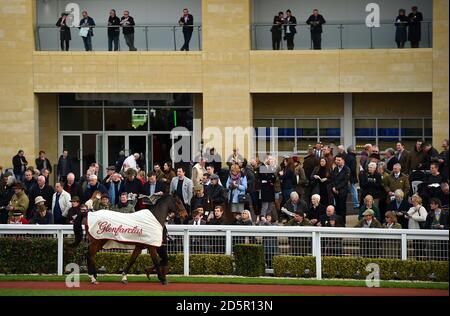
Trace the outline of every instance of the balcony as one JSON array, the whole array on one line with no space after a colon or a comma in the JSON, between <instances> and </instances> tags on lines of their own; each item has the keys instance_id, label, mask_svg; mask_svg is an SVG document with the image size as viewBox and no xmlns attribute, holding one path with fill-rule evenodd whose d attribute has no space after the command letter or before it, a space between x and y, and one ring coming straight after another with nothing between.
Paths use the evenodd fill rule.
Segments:
<instances>
[{"instance_id":1,"label":"balcony","mask_svg":"<svg viewBox=\"0 0 450 316\"><path fill-rule=\"evenodd\" d=\"M158 24L153 24L149 25L143 25L135 26L135 33L134 44L138 51L176 51L180 49L184 43L182 28L180 25ZM60 28L53 25L38 25L36 28L36 50L41 51L60 51ZM94 28L94 35L92 38L93 51L108 51L108 26L104 25L96 25ZM85 51L83 41L79 33L79 27L71 27L71 32L70 51ZM202 46L201 37L201 25L194 25L192 37L190 41L190 51L200 51ZM121 30L119 38L119 51L129 51Z\"/></svg>"},{"instance_id":2,"label":"balcony","mask_svg":"<svg viewBox=\"0 0 450 316\"><path fill-rule=\"evenodd\" d=\"M367 27L365 23L336 22L331 23L327 23L323 25L322 43L322 49L376 49L397 48L395 40L396 28L395 24L391 22L386 22L380 23L380 27ZM252 50L272 50L272 35L271 30L273 23L256 23L252 25ZM309 26L305 24L296 24L297 33L294 40L295 44L295 50L307 50L312 49L312 44ZM421 29L422 30L420 48L432 48L432 21L423 21ZM281 45L281 49L286 49L286 42L282 40ZM410 46L406 43L405 48Z\"/></svg>"}]
</instances>

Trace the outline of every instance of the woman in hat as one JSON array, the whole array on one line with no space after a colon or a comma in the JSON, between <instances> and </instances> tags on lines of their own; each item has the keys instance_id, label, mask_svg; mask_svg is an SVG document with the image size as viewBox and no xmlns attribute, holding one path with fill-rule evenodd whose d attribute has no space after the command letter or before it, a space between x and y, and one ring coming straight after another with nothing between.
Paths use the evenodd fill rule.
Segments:
<instances>
[{"instance_id":1,"label":"woman in hat","mask_svg":"<svg viewBox=\"0 0 450 316\"><path fill-rule=\"evenodd\" d=\"M53 215L52 213L47 211L47 208L45 204L46 200L41 196L37 196L35 199L35 203L37 211L37 212L32 219L31 218L30 224L37 224L41 225L52 224L54 223Z\"/></svg>"},{"instance_id":2,"label":"woman in hat","mask_svg":"<svg viewBox=\"0 0 450 316\"><path fill-rule=\"evenodd\" d=\"M402 227L397 221L397 217L395 213L391 211L387 211L389 212L386 212L385 217L386 222L385 223L383 226L388 229L402 229Z\"/></svg>"},{"instance_id":3,"label":"woman in hat","mask_svg":"<svg viewBox=\"0 0 450 316\"><path fill-rule=\"evenodd\" d=\"M69 210L67 216L67 223L69 224L73 224L73 223L76 218L80 213L80 200L78 196L73 196L70 201L72 205L72 206Z\"/></svg>"}]
</instances>

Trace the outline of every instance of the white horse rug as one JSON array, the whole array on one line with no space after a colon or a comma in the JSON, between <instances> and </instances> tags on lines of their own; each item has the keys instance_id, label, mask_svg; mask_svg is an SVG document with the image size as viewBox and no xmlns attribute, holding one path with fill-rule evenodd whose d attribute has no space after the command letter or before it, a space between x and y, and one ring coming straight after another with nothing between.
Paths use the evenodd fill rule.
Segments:
<instances>
[{"instance_id":1,"label":"white horse rug","mask_svg":"<svg viewBox=\"0 0 450 316\"><path fill-rule=\"evenodd\" d=\"M162 243L163 228L152 213L147 208L134 213L128 214L121 213L108 210L100 210L96 212L89 212L87 221L89 234L96 239L105 239L109 240L103 248L106 249L116 248L127 249L134 249L133 243L139 243L152 246L160 247ZM121 244L126 242L128 245Z\"/></svg>"}]
</instances>

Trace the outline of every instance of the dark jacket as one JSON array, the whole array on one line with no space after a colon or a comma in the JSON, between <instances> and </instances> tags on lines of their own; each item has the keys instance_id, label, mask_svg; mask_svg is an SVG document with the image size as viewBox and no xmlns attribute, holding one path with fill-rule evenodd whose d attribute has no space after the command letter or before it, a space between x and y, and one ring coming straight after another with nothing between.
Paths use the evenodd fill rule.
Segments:
<instances>
[{"instance_id":1,"label":"dark jacket","mask_svg":"<svg viewBox=\"0 0 450 316\"><path fill-rule=\"evenodd\" d=\"M17 153L12 159L13 169L14 174L17 175L23 175L26 169L26 167L28 163L25 157L25 156L20 157ZM25 163L24 164L23 166L21 162Z\"/></svg>"},{"instance_id":2,"label":"dark jacket","mask_svg":"<svg viewBox=\"0 0 450 316\"><path fill-rule=\"evenodd\" d=\"M261 201L264 202L274 202L275 200L275 189L276 177L274 173L269 171L266 166L263 166L259 169L261 169L259 176L260 185L261 189Z\"/></svg>"},{"instance_id":3,"label":"dark jacket","mask_svg":"<svg viewBox=\"0 0 450 316\"><path fill-rule=\"evenodd\" d=\"M120 22L123 27L123 34L131 34L135 32L133 27L135 24L133 17L129 16L127 21L125 21L125 17L122 17Z\"/></svg>"},{"instance_id":4,"label":"dark jacket","mask_svg":"<svg viewBox=\"0 0 450 316\"><path fill-rule=\"evenodd\" d=\"M405 218L404 214L408 212L411 207L411 206L406 197L402 200L402 201L398 207L397 204L395 200L391 201L390 202L388 206L388 211L392 211L396 213L398 223L401 224L402 228L407 229L408 229L408 219ZM404 215L402 215L398 213L402 213Z\"/></svg>"},{"instance_id":5,"label":"dark jacket","mask_svg":"<svg viewBox=\"0 0 450 316\"><path fill-rule=\"evenodd\" d=\"M53 224L54 222L53 214L49 211L47 210L46 214L43 218L37 211L36 213L33 217L29 223L31 224L35 224L44 225Z\"/></svg>"},{"instance_id":6,"label":"dark jacket","mask_svg":"<svg viewBox=\"0 0 450 316\"><path fill-rule=\"evenodd\" d=\"M405 150L404 150L400 156L400 159L398 159L398 155L399 155L397 152L397 159L400 164L402 169L401 170L403 173L408 174L410 173L411 163L411 155L409 151Z\"/></svg>"},{"instance_id":7,"label":"dark jacket","mask_svg":"<svg viewBox=\"0 0 450 316\"><path fill-rule=\"evenodd\" d=\"M317 219L319 221L322 216L325 215L326 215L326 211L325 207L321 204L319 202L319 204L315 209L311 204L307 212L307 218L311 220L313 219Z\"/></svg>"},{"instance_id":8,"label":"dark jacket","mask_svg":"<svg viewBox=\"0 0 450 316\"><path fill-rule=\"evenodd\" d=\"M293 189L296 184L296 176L294 171L289 169L285 168L281 177L280 175L281 186L282 190L291 189Z\"/></svg>"},{"instance_id":9,"label":"dark jacket","mask_svg":"<svg viewBox=\"0 0 450 316\"><path fill-rule=\"evenodd\" d=\"M393 166L399 162L396 156L393 156L386 164L386 168L388 172L392 172L393 168Z\"/></svg>"},{"instance_id":10,"label":"dark jacket","mask_svg":"<svg viewBox=\"0 0 450 316\"><path fill-rule=\"evenodd\" d=\"M288 200L287 200L283 207L287 209L288 211L292 212L301 211L306 214L307 214L308 210L308 207L305 201L299 199L298 203L297 204L296 203L297 207L295 210L293 203L291 201L291 199L290 199Z\"/></svg>"},{"instance_id":11,"label":"dark jacket","mask_svg":"<svg viewBox=\"0 0 450 316\"><path fill-rule=\"evenodd\" d=\"M319 165L319 161L315 155L313 154L311 155L309 155L304 158L303 167L307 179L310 179L312 175L314 169Z\"/></svg>"},{"instance_id":12,"label":"dark jacket","mask_svg":"<svg viewBox=\"0 0 450 316\"><path fill-rule=\"evenodd\" d=\"M292 37L297 33L296 26L297 22L295 17L293 16L291 16L289 20L286 17L285 20L284 30L286 38L287 37L292 36ZM289 34L288 32L288 28L290 32Z\"/></svg>"},{"instance_id":13,"label":"dark jacket","mask_svg":"<svg viewBox=\"0 0 450 316\"><path fill-rule=\"evenodd\" d=\"M90 17L89 16L86 18L82 18L80 21L80 29L83 26L89 26L89 34L90 36L94 36L93 32L93 28L95 25L95 24L94 20Z\"/></svg>"},{"instance_id":14,"label":"dark jacket","mask_svg":"<svg viewBox=\"0 0 450 316\"><path fill-rule=\"evenodd\" d=\"M188 225L194 225L194 221L193 219L188 221ZM202 219L200 221L200 225L206 225L206 221Z\"/></svg>"},{"instance_id":15,"label":"dark jacket","mask_svg":"<svg viewBox=\"0 0 450 316\"><path fill-rule=\"evenodd\" d=\"M44 161L38 158L36 158L35 161L36 169L40 171L41 173L44 168ZM47 170L51 173L53 169L52 168L50 161L46 158L45 157L46 167L47 165Z\"/></svg>"},{"instance_id":16,"label":"dark jacket","mask_svg":"<svg viewBox=\"0 0 450 316\"><path fill-rule=\"evenodd\" d=\"M405 15L400 15L396 17L395 22L396 30L395 41L398 42L406 42L407 40L407 30L409 22L409 18Z\"/></svg>"},{"instance_id":17,"label":"dark jacket","mask_svg":"<svg viewBox=\"0 0 450 316\"><path fill-rule=\"evenodd\" d=\"M68 156L67 159L65 159L64 158L62 154L59 158L57 166L57 175L60 176L67 176L68 173L73 172L71 159ZM66 160L65 163L63 161Z\"/></svg>"},{"instance_id":18,"label":"dark jacket","mask_svg":"<svg viewBox=\"0 0 450 316\"><path fill-rule=\"evenodd\" d=\"M306 22L306 24L310 25L310 29L311 33L321 33L323 32L322 27L322 25L326 23L326 22L323 16L319 14L317 16L311 15Z\"/></svg>"},{"instance_id":19,"label":"dark jacket","mask_svg":"<svg viewBox=\"0 0 450 316\"><path fill-rule=\"evenodd\" d=\"M120 20L117 16L113 17L109 16L108 21L108 30L107 34L112 37L115 36L119 36L120 32Z\"/></svg>"},{"instance_id":20,"label":"dark jacket","mask_svg":"<svg viewBox=\"0 0 450 316\"><path fill-rule=\"evenodd\" d=\"M434 211L429 212L427 216L425 225L425 229L441 229L434 226L437 224L442 225L445 227L443 229L449 230L449 215L448 211L441 210L441 213L438 222L435 218L435 214Z\"/></svg>"},{"instance_id":21,"label":"dark jacket","mask_svg":"<svg viewBox=\"0 0 450 316\"><path fill-rule=\"evenodd\" d=\"M190 14L188 14L188 19L186 23L183 15L178 22L178 23L183 25L183 32L188 32L192 33L193 31L193 27L194 19L192 15Z\"/></svg>"},{"instance_id":22,"label":"dark jacket","mask_svg":"<svg viewBox=\"0 0 450 316\"><path fill-rule=\"evenodd\" d=\"M375 218L373 218L371 223L369 227L370 228L383 228L383 225ZM365 219L361 219L355 226L357 228L363 228L365 223Z\"/></svg>"},{"instance_id":23,"label":"dark jacket","mask_svg":"<svg viewBox=\"0 0 450 316\"><path fill-rule=\"evenodd\" d=\"M326 215L326 213L320 217L321 228L322 227L332 227L331 225L330 222L330 217ZM338 215L332 215L336 218L335 219L336 222L334 227L344 227L342 217Z\"/></svg>"},{"instance_id":24,"label":"dark jacket","mask_svg":"<svg viewBox=\"0 0 450 316\"><path fill-rule=\"evenodd\" d=\"M276 34L280 36L281 36L283 28L282 24L284 23L282 19L277 15L275 15L273 20L273 24L270 30L271 32Z\"/></svg>"},{"instance_id":25,"label":"dark jacket","mask_svg":"<svg viewBox=\"0 0 450 316\"><path fill-rule=\"evenodd\" d=\"M214 186L215 185L209 184L211 185L208 185L205 191L206 195L208 195L210 198L214 207L218 205L222 205L225 201L226 200L223 186L222 186L218 184Z\"/></svg>"},{"instance_id":26,"label":"dark jacket","mask_svg":"<svg viewBox=\"0 0 450 316\"><path fill-rule=\"evenodd\" d=\"M99 182L97 182L96 186L93 186L93 187L89 184L87 184L83 199L80 197L82 203L84 203L90 199L94 193L94 192L98 190L101 194L105 193L108 194L108 192L105 186Z\"/></svg>"},{"instance_id":27,"label":"dark jacket","mask_svg":"<svg viewBox=\"0 0 450 316\"><path fill-rule=\"evenodd\" d=\"M225 217L224 219L224 215L222 215L222 217L218 219L214 217L215 218L213 218L208 222L206 223L209 225L226 225L227 223Z\"/></svg>"},{"instance_id":28,"label":"dark jacket","mask_svg":"<svg viewBox=\"0 0 450 316\"><path fill-rule=\"evenodd\" d=\"M344 166L341 172L340 173L338 167L335 167L332 172L331 180L331 184L330 187L333 188L333 187L338 191L338 195L340 196L344 196L348 194L349 185L350 177L350 171L349 167L348 167L344 165Z\"/></svg>"},{"instance_id":29,"label":"dark jacket","mask_svg":"<svg viewBox=\"0 0 450 316\"><path fill-rule=\"evenodd\" d=\"M162 181L158 181L158 179L155 184L155 188L154 192L156 193L160 192L164 192L164 185ZM147 181L144 185L143 188L143 192L141 192L145 195L150 195L150 182Z\"/></svg>"},{"instance_id":30,"label":"dark jacket","mask_svg":"<svg viewBox=\"0 0 450 316\"><path fill-rule=\"evenodd\" d=\"M139 179L135 178L131 181L128 180L128 179L124 181L124 192L130 193L139 194L143 193L143 187L142 183Z\"/></svg>"},{"instance_id":31,"label":"dark jacket","mask_svg":"<svg viewBox=\"0 0 450 316\"><path fill-rule=\"evenodd\" d=\"M375 174L370 174L370 173L366 171L362 171L361 170L359 180L360 178L361 196L362 201L367 195L371 195L374 199L379 199L380 197L381 192L383 189L383 185L381 175L377 172L373 173Z\"/></svg>"},{"instance_id":32,"label":"dark jacket","mask_svg":"<svg viewBox=\"0 0 450 316\"><path fill-rule=\"evenodd\" d=\"M201 209L202 207L205 212L212 212L213 210L213 206L212 202L210 198L207 194L204 194L203 197L197 197L195 194L192 198L190 204L191 210L191 214L196 209L200 207Z\"/></svg>"},{"instance_id":33,"label":"dark jacket","mask_svg":"<svg viewBox=\"0 0 450 316\"><path fill-rule=\"evenodd\" d=\"M358 183L357 171L357 167L356 154L354 153L347 153L345 156L345 165L349 167L350 171L350 183L355 184L353 183Z\"/></svg>"},{"instance_id":34,"label":"dark jacket","mask_svg":"<svg viewBox=\"0 0 450 316\"><path fill-rule=\"evenodd\" d=\"M73 199L74 196L78 196L81 200L83 196L83 193L81 185L79 183L75 182L70 186L66 182L64 185L63 189L70 194Z\"/></svg>"},{"instance_id":35,"label":"dark jacket","mask_svg":"<svg viewBox=\"0 0 450 316\"><path fill-rule=\"evenodd\" d=\"M30 202L29 209L34 211L36 208L36 206L34 202L37 196L41 196L46 200L45 204L47 208L47 210L50 210L52 205L52 200L54 192L55 193L53 188L49 185L45 184L43 188L41 190L38 185L34 186L30 192L29 194L29 198Z\"/></svg>"},{"instance_id":36,"label":"dark jacket","mask_svg":"<svg viewBox=\"0 0 450 316\"><path fill-rule=\"evenodd\" d=\"M414 170L423 170L425 169L426 157L426 153L422 150L418 152L415 147L414 149L410 154L410 165L409 172L411 172Z\"/></svg>"},{"instance_id":37,"label":"dark jacket","mask_svg":"<svg viewBox=\"0 0 450 316\"><path fill-rule=\"evenodd\" d=\"M71 33L70 26L69 28L66 24L66 21L62 22L62 17L60 17L56 23L56 26L60 27L60 39L61 41L66 40L71 40Z\"/></svg>"},{"instance_id":38,"label":"dark jacket","mask_svg":"<svg viewBox=\"0 0 450 316\"><path fill-rule=\"evenodd\" d=\"M419 42L421 39L421 23L423 20L423 16L421 12L416 12L416 14L415 14L411 12L408 16L408 17L410 21L409 25L409 29L408 40L412 42Z\"/></svg>"},{"instance_id":39,"label":"dark jacket","mask_svg":"<svg viewBox=\"0 0 450 316\"><path fill-rule=\"evenodd\" d=\"M30 181L24 180L23 183L25 187L25 191L27 194L28 195L33 187L36 186L37 186L37 182L36 179L32 178Z\"/></svg>"}]
</instances>

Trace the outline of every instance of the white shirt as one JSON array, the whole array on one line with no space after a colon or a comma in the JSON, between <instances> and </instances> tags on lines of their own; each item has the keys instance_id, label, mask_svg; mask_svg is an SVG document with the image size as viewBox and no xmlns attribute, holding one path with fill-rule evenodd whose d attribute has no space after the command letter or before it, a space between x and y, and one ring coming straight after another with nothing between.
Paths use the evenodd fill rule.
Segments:
<instances>
[{"instance_id":1,"label":"white shirt","mask_svg":"<svg viewBox=\"0 0 450 316\"><path fill-rule=\"evenodd\" d=\"M138 171L137 163L135 158L134 155L130 155L130 156L126 158L122 166L122 168L126 165L130 168L134 169L134 170Z\"/></svg>"}]
</instances>

